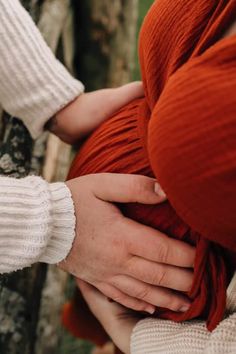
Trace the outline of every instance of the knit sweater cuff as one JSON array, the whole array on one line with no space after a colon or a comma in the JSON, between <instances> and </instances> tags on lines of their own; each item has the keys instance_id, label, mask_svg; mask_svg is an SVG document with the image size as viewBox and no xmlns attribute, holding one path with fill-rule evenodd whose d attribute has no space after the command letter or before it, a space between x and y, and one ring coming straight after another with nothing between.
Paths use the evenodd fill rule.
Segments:
<instances>
[{"instance_id":1,"label":"knit sweater cuff","mask_svg":"<svg viewBox=\"0 0 236 354\"><path fill-rule=\"evenodd\" d=\"M55 57L27 12L22 6L18 0L0 0L0 50L1 54L0 59L0 101L5 110L12 115L22 119L33 137L35 138L43 131L45 123L60 110L83 92L84 88L81 82L74 79L60 62Z\"/></svg>"},{"instance_id":2,"label":"knit sweater cuff","mask_svg":"<svg viewBox=\"0 0 236 354\"><path fill-rule=\"evenodd\" d=\"M202 354L210 334L207 330L204 321L194 321L182 323L176 323L172 321L148 318L138 322L133 331L131 341L131 354L164 354L174 354L178 353L185 354Z\"/></svg>"},{"instance_id":3,"label":"knit sweater cuff","mask_svg":"<svg viewBox=\"0 0 236 354\"><path fill-rule=\"evenodd\" d=\"M21 179L17 179L6 177L0 177L0 261L0 273L7 273L30 266L36 262L57 263L65 258L70 250L75 234L75 220L73 202L68 189L64 183L49 184L40 177L31 176Z\"/></svg>"},{"instance_id":4,"label":"knit sweater cuff","mask_svg":"<svg viewBox=\"0 0 236 354\"><path fill-rule=\"evenodd\" d=\"M66 258L72 246L73 241L75 236L75 220L74 207L70 191L64 183L54 183L48 186L51 193L52 213L51 215L52 219L52 226L50 238L44 253L39 260L39 261L51 264L54 264L59 262Z\"/></svg>"}]
</instances>

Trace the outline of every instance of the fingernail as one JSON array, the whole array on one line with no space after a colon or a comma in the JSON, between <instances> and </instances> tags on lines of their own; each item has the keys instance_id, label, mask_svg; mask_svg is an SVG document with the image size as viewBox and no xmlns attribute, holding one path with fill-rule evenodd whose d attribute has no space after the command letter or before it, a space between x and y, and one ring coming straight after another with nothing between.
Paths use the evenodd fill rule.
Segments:
<instances>
[{"instance_id":1,"label":"fingernail","mask_svg":"<svg viewBox=\"0 0 236 354\"><path fill-rule=\"evenodd\" d=\"M190 306L189 304L187 305L183 305L180 309L179 311L181 312L185 312L189 310Z\"/></svg>"},{"instance_id":2,"label":"fingernail","mask_svg":"<svg viewBox=\"0 0 236 354\"><path fill-rule=\"evenodd\" d=\"M155 307L147 307L146 310L146 312L152 315L155 313Z\"/></svg>"},{"instance_id":3,"label":"fingernail","mask_svg":"<svg viewBox=\"0 0 236 354\"><path fill-rule=\"evenodd\" d=\"M166 194L165 193L157 182L156 181L154 188L155 193L162 198L166 198Z\"/></svg>"}]
</instances>

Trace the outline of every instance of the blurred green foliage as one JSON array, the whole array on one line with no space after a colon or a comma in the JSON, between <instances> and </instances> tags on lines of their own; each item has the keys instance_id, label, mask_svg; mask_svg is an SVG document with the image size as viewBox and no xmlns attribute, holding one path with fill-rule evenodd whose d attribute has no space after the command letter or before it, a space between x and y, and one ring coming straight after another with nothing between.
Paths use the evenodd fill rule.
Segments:
<instances>
[{"instance_id":1,"label":"blurred green foliage","mask_svg":"<svg viewBox=\"0 0 236 354\"><path fill-rule=\"evenodd\" d=\"M140 80L140 73L138 55L138 41L140 29L142 25L143 20L145 16L152 4L153 4L154 0L139 0L139 15L138 20L137 37L136 56L136 63L133 75L133 79L136 80Z\"/></svg>"}]
</instances>

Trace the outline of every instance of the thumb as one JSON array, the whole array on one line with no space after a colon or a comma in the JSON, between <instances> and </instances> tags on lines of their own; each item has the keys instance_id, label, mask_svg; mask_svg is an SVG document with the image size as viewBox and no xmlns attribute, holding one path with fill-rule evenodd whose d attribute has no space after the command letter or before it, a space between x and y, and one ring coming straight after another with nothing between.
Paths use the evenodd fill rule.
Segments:
<instances>
[{"instance_id":1,"label":"thumb","mask_svg":"<svg viewBox=\"0 0 236 354\"><path fill-rule=\"evenodd\" d=\"M96 186L94 186L94 193L96 197L105 201L115 202L122 203L135 202L145 204L155 204L163 202L167 199L165 194L155 179L148 177L137 175L125 174L121 174L103 173L96 175Z\"/></svg>"},{"instance_id":2,"label":"thumb","mask_svg":"<svg viewBox=\"0 0 236 354\"><path fill-rule=\"evenodd\" d=\"M99 308L97 308L99 304L104 306L104 305L108 306L109 304L108 298L104 295L97 289L93 286L88 283L83 281L78 278L76 278L76 283L80 290L84 298L92 311L93 311L95 315L98 309Z\"/></svg>"},{"instance_id":3,"label":"thumb","mask_svg":"<svg viewBox=\"0 0 236 354\"><path fill-rule=\"evenodd\" d=\"M144 96L144 92L143 83L140 81L135 81L137 82L132 82L115 89L117 92L117 97L127 103L134 99L139 98Z\"/></svg>"},{"instance_id":4,"label":"thumb","mask_svg":"<svg viewBox=\"0 0 236 354\"><path fill-rule=\"evenodd\" d=\"M117 88L110 89L106 89L106 91L103 91L107 94L106 100L107 104L106 105L107 110L106 115L108 116L119 110L121 108L132 101L136 99L144 96L143 83L140 81L136 81L138 82L133 82L122 86Z\"/></svg>"}]
</instances>

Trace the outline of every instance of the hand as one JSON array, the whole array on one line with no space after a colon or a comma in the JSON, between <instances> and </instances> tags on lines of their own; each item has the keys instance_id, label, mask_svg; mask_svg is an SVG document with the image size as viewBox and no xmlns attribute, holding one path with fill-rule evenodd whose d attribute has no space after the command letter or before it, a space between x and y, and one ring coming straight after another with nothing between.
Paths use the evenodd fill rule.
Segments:
<instances>
[{"instance_id":1,"label":"hand","mask_svg":"<svg viewBox=\"0 0 236 354\"><path fill-rule=\"evenodd\" d=\"M175 323L171 321L159 319L155 319L155 327L151 321L147 328L154 330L150 335L151 342L155 344L155 353L162 353L166 351L163 348L163 337L165 338L166 346L166 350L176 352L177 346L180 352L180 338L188 338L188 341L183 341L182 348L182 352L193 353L193 344L196 339L196 333L201 333L201 339L199 338L203 352L206 353L213 352L213 347L215 353L222 353L222 339L225 347L225 353L236 353L236 343L234 339L234 335L236 328L236 315L235 311L236 289L236 274L228 287L227 294L227 302L230 307L231 315L229 311L227 316L217 327L213 332L207 331L206 324L204 320L191 321L187 323ZM132 311L115 303L110 301L93 287L82 281L77 278L76 282L84 298L92 312L102 325L112 340L121 351L126 354L130 354L130 348L131 336L135 327L138 322L142 318Z\"/></svg>"},{"instance_id":2,"label":"hand","mask_svg":"<svg viewBox=\"0 0 236 354\"><path fill-rule=\"evenodd\" d=\"M60 263L61 268L94 286L106 296L131 309L153 313L156 305L176 311L186 311L189 304L188 300L176 291L169 290L189 291L192 285L193 273L189 268L193 267L195 254L195 249L188 244L172 239L157 231L138 223L123 216L120 211L112 202L136 202L150 204L156 204L166 200L159 186L154 179L142 176L115 174L98 174L85 176L66 182L71 192L74 202L77 221L75 240L72 249L65 261Z\"/></svg>"},{"instance_id":3,"label":"hand","mask_svg":"<svg viewBox=\"0 0 236 354\"><path fill-rule=\"evenodd\" d=\"M89 93L82 94L59 112L49 122L46 127L53 133L60 137L65 142L72 144L91 133L95 129L105 120L110 117L123 106L135 99L143 96L143 86L141 82L135 82L116 88L99 90Z\"/></svg>"},{"instance_id":4,"label":"hand","mask_svg":"<svg viewBox=\"0 0 236 354\"><path fill-rule=\"evenodd\" d=\"M130 346L131 336L134 328L137 323L141 318L138 314L114 302L110 302L106 297L93 287L86 283L82 281L77 279L77 284L81 292L91 311L103 326L105 330L112 340L121 351L126 354L130 354Z\"/></svg>"}]
</instances>

